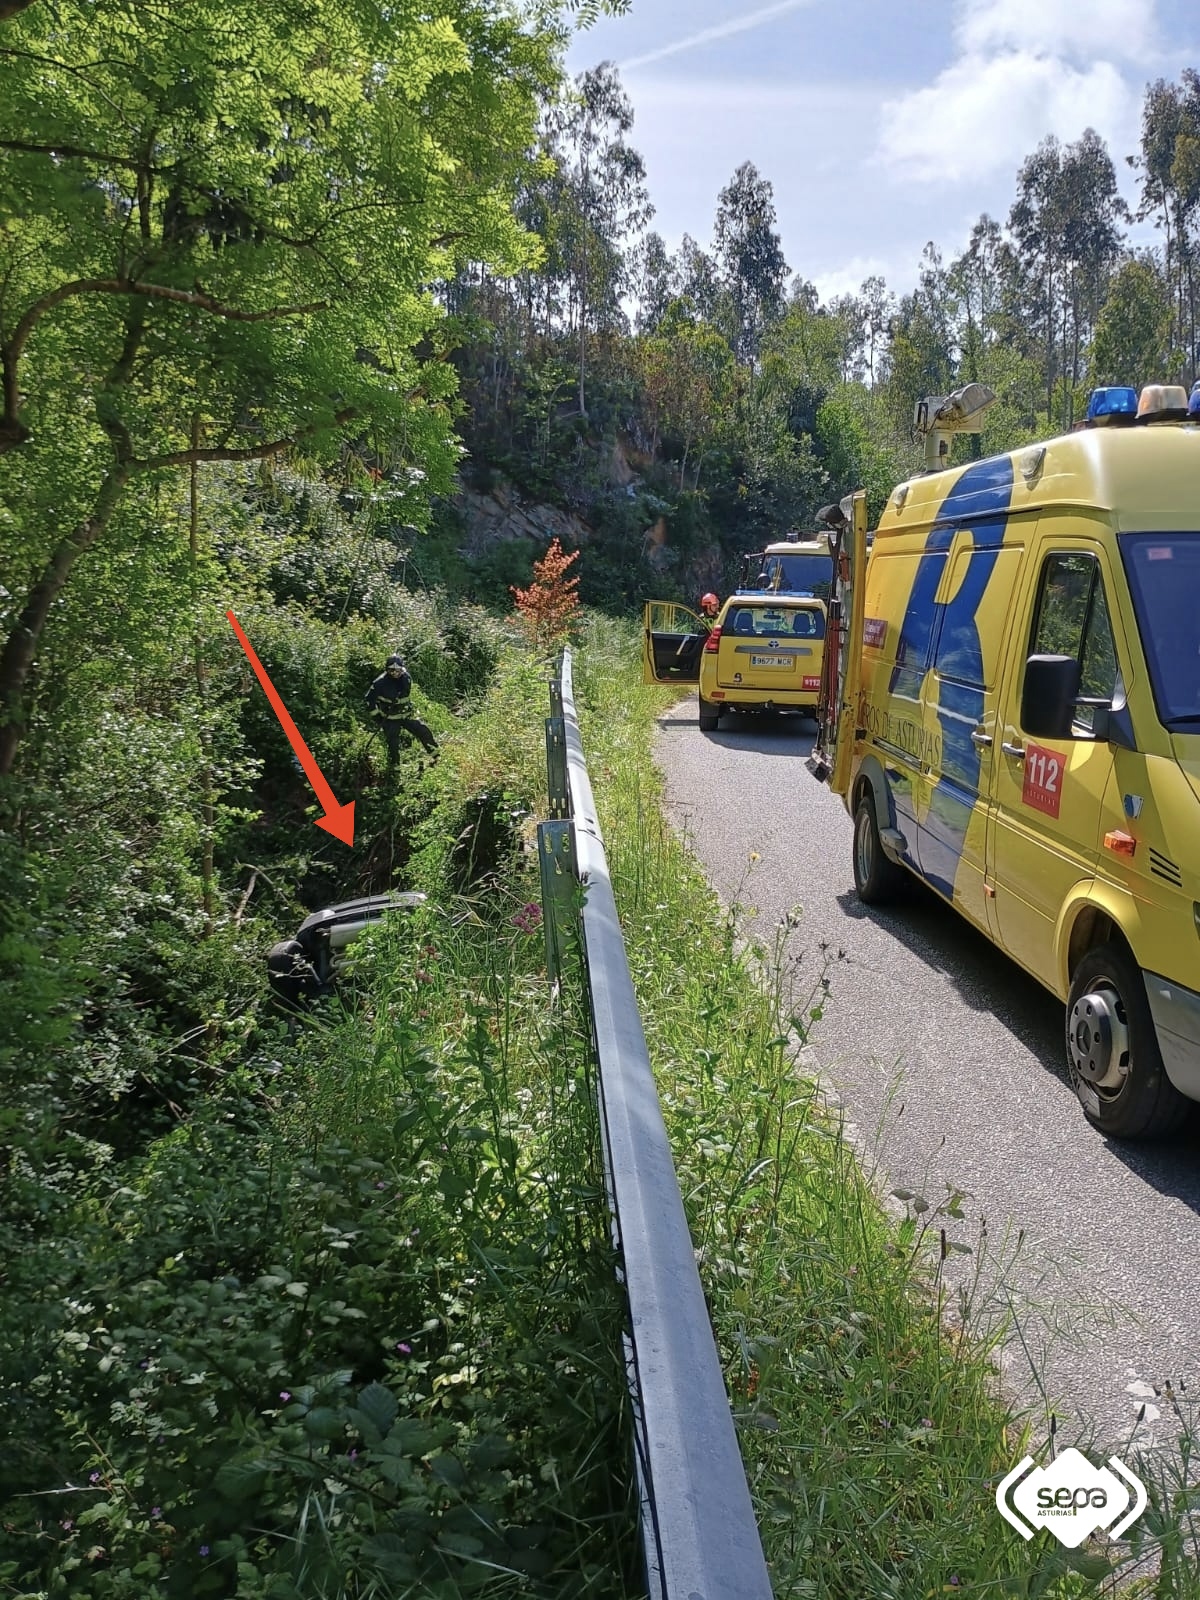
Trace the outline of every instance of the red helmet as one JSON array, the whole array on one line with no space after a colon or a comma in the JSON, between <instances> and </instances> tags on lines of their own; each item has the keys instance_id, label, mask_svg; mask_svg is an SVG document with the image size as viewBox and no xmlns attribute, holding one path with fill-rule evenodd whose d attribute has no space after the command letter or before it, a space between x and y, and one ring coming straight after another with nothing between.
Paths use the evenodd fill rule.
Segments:
<instances>
[{"instance_id":1,"label":"red helmet","mask_svg":"<svg viewBox=\"0 0 1200 1600\"><path fill-rule=\"evenodd\" d=\"M711 615L716 613L720 607L720 603L716 594L709 592L703 595L700 600L700 608L702 612Z\"/></svg>"}]
</instances>

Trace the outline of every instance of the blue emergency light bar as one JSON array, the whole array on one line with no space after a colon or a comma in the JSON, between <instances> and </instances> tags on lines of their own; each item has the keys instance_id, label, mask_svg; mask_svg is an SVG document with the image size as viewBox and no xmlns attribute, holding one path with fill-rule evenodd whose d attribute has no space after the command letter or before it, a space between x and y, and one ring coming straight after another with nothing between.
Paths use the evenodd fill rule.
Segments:
<instances>
[{"instance_id":1,"label":"blue emergency light bar","mask_svg":"<svg viewBox=\"0 0 1200 1600\"><path fill-rule=\"evenodd\" d=\"M1133 387L1099 387L1090 393L1087 410L1087 421L1092 427L1134 422L1138 409L1138 393Z\"/></svg>"}]
</instances>

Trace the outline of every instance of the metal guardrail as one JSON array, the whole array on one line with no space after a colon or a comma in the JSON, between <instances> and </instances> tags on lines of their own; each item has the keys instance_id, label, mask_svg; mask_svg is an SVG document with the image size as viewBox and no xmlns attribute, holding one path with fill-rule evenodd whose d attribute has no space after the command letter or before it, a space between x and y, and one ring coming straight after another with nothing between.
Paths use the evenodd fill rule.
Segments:
<instances>
[{"instance_id":1,"label":"metal guardrail","mask_svg":"<svg viewBox=\"0 0 1200 1600\"><path fill-rule=\"evenodd\" d=\"M771 1600L771 1588L634 992L574 707L570 651L551 690L553 716L547 722L547 757L552 806L560 789L565 749L567 814L538 828L548 959L554 974L566 917L579 915L579 885L583 886L582 939L598 1066L599 1104L606 1184L629 1315L626 1355L633 1406L647 1584L651 1600Z\"/></svg>"}]
</instances>

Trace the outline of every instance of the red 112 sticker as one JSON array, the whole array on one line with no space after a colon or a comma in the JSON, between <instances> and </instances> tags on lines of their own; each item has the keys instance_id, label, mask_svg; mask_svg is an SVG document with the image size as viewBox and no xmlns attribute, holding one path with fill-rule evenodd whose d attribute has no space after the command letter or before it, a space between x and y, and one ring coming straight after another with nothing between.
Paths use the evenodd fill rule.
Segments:
<instances>
[{"instance_id":1,"label":"red 112 sticker","mask_svg":"<svg viewBox=\"0 0 1200 1600\"><path fill-rule=\"evenodd\" d=\"M1031 744L1026 747L1023 778L1022 801L1029 806L1055 818L1059 817L1064 762L1063 755L1053 750Z\"/></svg>"}]
</instances>

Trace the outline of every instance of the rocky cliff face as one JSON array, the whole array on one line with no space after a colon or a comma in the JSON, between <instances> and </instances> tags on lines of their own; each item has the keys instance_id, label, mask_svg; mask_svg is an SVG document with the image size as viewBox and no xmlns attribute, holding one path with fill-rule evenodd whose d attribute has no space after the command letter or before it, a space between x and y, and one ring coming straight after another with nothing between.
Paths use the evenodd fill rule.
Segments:
<instances>
[{"instance_id":1,"label":"rocky cliff face","mask_svg":"<svg viewBox=\"0 0 1200 1600\"><path fill-rule=\"evenodd\" d=\"M595 536L592 526L578 513L526 498L501 474L495 472L486 492L463 486L452 502L467 531L459 552L467 558L477 558L494 545L509 540L529 540L543 547L556 537L568 548L585 545ZM634 494L649 459L640 454L634 444L617 439L588 447L594 461L590 477L603 496L605 483L609 494ZM665 541L665 524L660 517L652 529L648 518L647 534L652 547L661 547Z\"/></svg>"},{"instance_id":2,"label":"rocky cliff face","mask_svg":"<svg viewBox=\"0 0 1200 1600\"><path fill-rule=\"evenodd\" d=\"M464 488L454 498L453 505L463 520L466 532L459 552L465 557L477 559L498 543L514 540L527 540L544 547L556 537L568 548L586 544L592 536L591 528L575 513L537 502L525 503L515 487L498 477L488 493Z\"/></svg>"}]
</instances>

